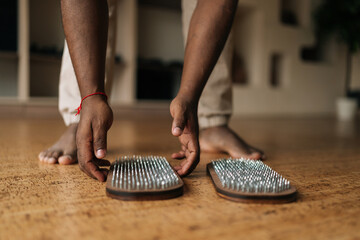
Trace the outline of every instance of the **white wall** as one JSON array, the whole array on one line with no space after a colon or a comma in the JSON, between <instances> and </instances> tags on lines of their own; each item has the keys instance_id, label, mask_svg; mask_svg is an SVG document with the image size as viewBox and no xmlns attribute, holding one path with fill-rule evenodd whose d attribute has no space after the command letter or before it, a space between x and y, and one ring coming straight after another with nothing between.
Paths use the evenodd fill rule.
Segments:
<instances>
[{"instance_id":1,"label":"white wall","mask_svg":"<svg viewBox=\"0 0 360 240\"><path fill-rule=\"evenodd\" d=\"M239 55L243 57L247 73L249 84L245 85L235 85L233 89L234 107L234 115L275 115L332 113L335 109L335 99L343 94L344 85L343 76L345 69L345 49L337 44L331 44L325 62L316 63L306 62L300 59L300 51L302 47L311 45L314 41L311 24L311 7L316 6L317 0L297 0L296 3L300 26L296 27L285 26L280 23L280 0L240 0L238 13L233 28L235 43L235 48ZM181 31L181 14L176 11L145 7L139 7L137 13L138 18L129 17L130 11L126 11L119 21L118 48L125 58L125 66L130 63L134 64L131 69L135 72L136 66L134 60L138 56L148 58L159 58L164 60L183 59L183 45ZM119 68L116 86L117 103L134 102L135 74L122 74ZM280 74L280 86L276 88L270 86L270 58L273 53L279 54L283 57L282 62L283 67ZM128 51L134 47L130 41L138 38L138 48ZM353 86L360 86L360 82L353 81ZM129 1L119 1L125 3L129 6ZM133 77L130 81L125 75ZM354 79L359 74L355 72ZM129 71L129 68L125 67L125 71ZM130 29L132 25L135 29ZM354 66L353 71L357 71Z\"/></svg>"},{"instance_id":2,"label":"white wall","mask_svg":"<svg viewBox=\"0 0 360 240\"><path fill-rule=\"evenodd\" d=\"M297 27L283 26L279 20L280 0L240 0L239 7L252 9L248 15L238 16L234 26L237 52L244 57L245 65L248 65L247 69L250 83L245 86L235 85L233 90L234 106L234 113L240 115L306 114L329 113L335 111L335 99L343 94L343 73L345 69L345 49L337 45L332 46L331 58L327 62L315 63L305 62L300 59L300 53L301 47L312 44L314 40L309 19L301 19L301 26ZM283 67L281 75L281 85L277 88L270 87L270 57L273 52L283 55ZM298 2L303 4L302 11L310 12L310 0L302 0ZM308 15L303 13L301 17Z\"/></svg>"},{"instance_id":3,"label":"white wall","mask_svg":"<svg viewBox=\"0 0 360 240\"><path fill-rule=\"evenodd\" d=\"M352 63L352 68L351 89L360 91L360 56L360 52L353 56Z\"/></svg>"},{"instance_id":4,"label":"white wall","mask_svg":"<svg viewBox=\"0 0 360 240\"><path fill-rule=\"evenodd\" d=\"M183 60L183 43L181 25L181 12L172 10L142 6L138 6L136 1L130 0L118 1L117 42L116 53L122 57L123 63L115 65L115 76L111 100L112 104L131 104L136 102L135 94L136 88L136 63L138 57L147 58L156 58L164 61Z\"/></svg>"},{"instance_id":5,"label":"white wall","mask_svg":"<svg viewBox=\"0 0 360 240\"><path fill-rule=\"evenodd\" d=\"M0 96L3 97L15 97L17 94L17 61L18 61L16 57L12 58L5 57L1 57L1 53L0 55Z\"/></svg>"},{"instance_id":6,"label":"white wall","mask_svg":"<svg viewBox=\"0 0 360 240\"><path fill-rule=\"evenodd\" d=\"M114 68L114 81L112 91L111 102L114 104L130 104L135 102L136 76L137 43L137 1L129 0L121 0L123 1L118 1L117 14L116 55L121 56L122 60L121 64L116 64Z\"/></svg>"},{"instance_id":7,"label":"white wall","mask_svg":"<svg viewBox=\"0 0 360 240\"><path fill-rule=\"evenodd\" d=\"M262 84L260 80L263 74L263 67L264 61L263 57L264 47L264 41L263 37L264 31L262 24L264 15L261 11L254 6L250 5L240 5L238 9L237 14L235 18L233 27L232 32L234 40L235 50L240 57L244 60L244 65L248 82L247 81L247 86L254 86Z\"/></svg>"},{"instance_id":8,"label":"white wall","mask_svg":"<svg viewBox=\"0 0 360 240\"><path fill-rule=\"evenodd\" d=\"M41 47L46 46L50 46L55 45L58 49L62 49L64 44L64 35L62 25L60 6L60 0L30 0L30 38L30 43L35 42Z\"/></svg>"},{"instance_id":9,"label":"white wall","mask_svg":"<svg viewBox=\"0 0 360 240\"><path fill-rule=\"evenodd\" d=\"M30 83L30 95L36 97L58 97L58 89L61 61L59 60L50 60L46 59L44 60L40 58L34 58L31 60Z\"/></svg>"},{"instance_id":10,"label":"white wall","mask_svg":"<svg viewBox=\"0 0 360 240\"><path fill-rule=\"evenodd\" d=\"M310 8L316 0L297 0L299 5L300 26L295 28L281 25L279 18L280 0L240 0L238 16L235 21L234 27L235 49L244 58L249 80L249 84L245 86L239 85L234 86L234 113L243 115L301 114L326 113L333 112L335 99L343 94L345 65L345 49L337 44L331 44L325 62L317 63L303 62L299 56L301 47L312 44L313 40L310 17ZM113 89L112 102L116 104L121 103L135 103L136 75L136 60L138 56L150 58L159 58L166 61L183 59L183 41L181 33L181 13L176 11L145 7L138 8L136 0L120 0L118 7L117 53L123 58L123 62L117 65L115 73L116 80ZM31 39L43 45L54 44L61 47L63 43L63 34L60 21L59 0L30 0L31 14ZM14 91L8 91L2 85L0 90L13 95L16 88L10 84L16 84L17 67L16 60L6 60L0 59L0 72L2 79L6 79L6 86ZM281 73L281 82L278 88L271 87L269 81L270 56L274 53L282 54L284 66ZM358 67L360 63L360 53L353 59L352 89L360 89L360 71Z\"/></svg>"},{"instance_id":11,"label":"white wall","mask_svg":"<svg viewBox=\"0 0 360 240\"><path fill-rule=\"evenodd\" d=\"M60 0L49 0L45 1L41 0L30 0L29 4L30 10L30 44L34 43L40 48L44 48L55 47L60 53L63 48L65 38L62 25ZM41 57L30 57L30 92L31 96L40 97L38 96L47 97L58 97L58 86L60 69L61 63L60 59L54 59L43 56Z\"/></svg>"},{"instance_id":12,"label":"white wall","mask_svg":"<svg viewBox=\"0 0 360 240\"><path fill-rule=\"evenodd\" d=\"M184 51L183 42L182 31L181 12L179 11L169 9L157 8L146 6L139 6L138 11L138 55L143 58L157 58L166 61L179 60L183 60Z\"/></svg>"}]
</instances>

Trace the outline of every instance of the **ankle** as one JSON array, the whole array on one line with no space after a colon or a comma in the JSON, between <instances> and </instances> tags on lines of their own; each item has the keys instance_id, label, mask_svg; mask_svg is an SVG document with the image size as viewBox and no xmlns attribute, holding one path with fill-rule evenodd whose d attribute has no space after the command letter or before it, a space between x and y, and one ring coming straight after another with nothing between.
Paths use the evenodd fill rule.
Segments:
<instances>
[{"instance_id":1,"label":"ankle","mask_svg":"<svg viewBox=\"0 0 360 240\"><path fill-rule=\"evenodd\" d=\"M228 129L228 125L226 124L222 125L221 125L206 127L204 127L200 129L201 132L214 131L226 129Z\"/></svg>"}]
</instances>

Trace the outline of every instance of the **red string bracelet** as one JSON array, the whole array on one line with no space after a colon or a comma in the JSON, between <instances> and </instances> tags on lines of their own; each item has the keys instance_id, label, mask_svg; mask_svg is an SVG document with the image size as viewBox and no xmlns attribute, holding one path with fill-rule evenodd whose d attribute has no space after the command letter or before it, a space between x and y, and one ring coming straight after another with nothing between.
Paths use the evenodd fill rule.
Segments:
<instances>
[{"instance_id":1,"label":"red string bracelet","mask_svg":"<svg viewBox=\"0 0 360 240\"><path fill-rule=\"evenodd\" d=\"M76 112L75 116L79 115L82 108L82 102L88 97L95 95L102 95L106 97L107 100L108 97L105 93L101 92L95 92L97 93L93 93L88 95L83 98L82 99L80 105L77 109L77 114Z\"/></svg>"}]
</instances>

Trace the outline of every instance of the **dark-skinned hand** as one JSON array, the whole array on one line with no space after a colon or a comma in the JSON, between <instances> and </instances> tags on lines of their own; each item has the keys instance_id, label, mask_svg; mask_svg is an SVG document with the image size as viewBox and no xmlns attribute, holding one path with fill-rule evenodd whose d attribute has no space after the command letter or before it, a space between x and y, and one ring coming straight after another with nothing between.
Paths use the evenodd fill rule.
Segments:
<instances>
[{"instance_id":1,"label":"dark-skinned hand","mask_svg":"<svg viewBox=\"0 0 360 240\"><path fill-rule=\"evenodd\" d=\"M172 158L177 159L184 159L179 166L175 166L174 168L180 176L185 176L190 174L195 168L199 162L200 158L200 149L198 137L199 137L199 132L197 114L197 104L186 101L186 99L181 97L182 96L177 96L172 102L170 106L170 112L173 118L172 129L172 134L178 138L181 144L181 150L177 153L172 153Z\"/></svg>"},{"instance_id":2,"label":"dark-skinned hand","mask_svg":"<svg viewBox=\"0 0 360 240\"><path fill-rule=\"evenodd\" d=\"M106 156L107 146L107 132L111 126L113 121L113 114L111 109L103 96L99 95L95 95L85 99L82 105L81 116L76 135L77 153L78 160L80 169L91 177L103 182L106 180L108 170L100 168L111 164L108 160L102 159Z\"/></svg>"}]
</instances>

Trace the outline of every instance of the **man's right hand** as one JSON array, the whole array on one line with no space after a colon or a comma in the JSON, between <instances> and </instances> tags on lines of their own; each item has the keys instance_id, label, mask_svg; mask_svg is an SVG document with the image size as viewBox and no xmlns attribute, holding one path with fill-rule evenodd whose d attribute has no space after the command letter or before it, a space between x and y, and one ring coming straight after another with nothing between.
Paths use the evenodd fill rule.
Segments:
<instances>
[{"instance_id":1,"label":"man's right hand","mask_svg":"<svg viewBox=\"0 0 360 240\"><path fill-rule=\"evenodd\" d=\"M111 126L113 121L113 114L110 107L102 95L95 95L94 96L88 97L82 104L81 116L76 136L77 151L77 155L80 169L91 177L103 182L106 180L108 171L106 169L102 169L99 167L111 165L109 161L102 159L106 156L107 146L107 132Z\"/></svg>"}]
</instances>

